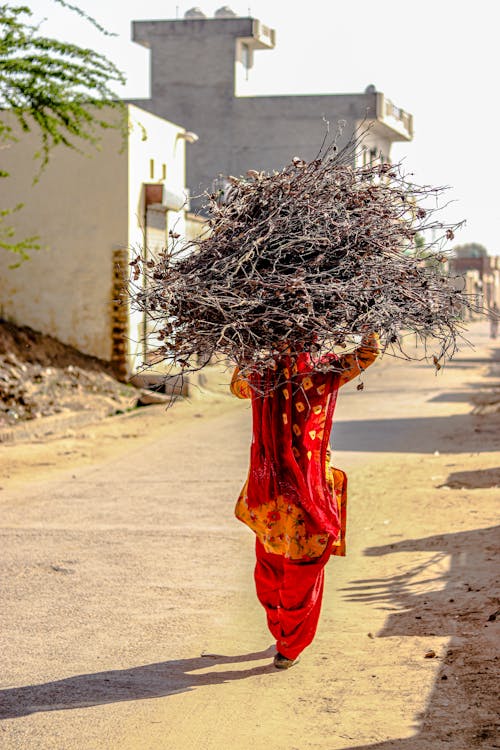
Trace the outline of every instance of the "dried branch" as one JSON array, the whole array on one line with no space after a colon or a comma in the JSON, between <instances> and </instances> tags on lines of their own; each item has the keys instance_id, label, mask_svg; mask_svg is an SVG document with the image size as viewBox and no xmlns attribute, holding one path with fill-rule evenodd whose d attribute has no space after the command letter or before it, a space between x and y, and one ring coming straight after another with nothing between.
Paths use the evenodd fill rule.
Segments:
<instances>
[{"instance_id":1,"label":"dried branch","mask_svg":"<svg viewBox=\"0 0 500 750\"><path fill-rule=\"evenodd\" d=\"M354 168L352 159L362 136L357 136L339 153L333 143L309 164L297 157L279 173L249 171L245 177L228 177L229 191L209 195L210 236L164 251L154 262L132 261L134 280L142 279L139 287L129 286L134 306L153 320L156 356L187 372L196 370L216 352L239 364L247 373L267 369L285 346L292 355L305 349L310 352L316 370L333 366L323 357L354 334L369 330L379 332L383 346L396 356L413 357L405 349L404 331L414 333L420 340L433 342L436 364L455 353L463 325L460 315L473 304L444 271L446 241L453 239L456 226L444 225L436 215L445 189L415 185L404 175L401 165L377 164ZM414 237L428 234L431 229L438 237L417 249Z\"/></svg>"}]
</instances>

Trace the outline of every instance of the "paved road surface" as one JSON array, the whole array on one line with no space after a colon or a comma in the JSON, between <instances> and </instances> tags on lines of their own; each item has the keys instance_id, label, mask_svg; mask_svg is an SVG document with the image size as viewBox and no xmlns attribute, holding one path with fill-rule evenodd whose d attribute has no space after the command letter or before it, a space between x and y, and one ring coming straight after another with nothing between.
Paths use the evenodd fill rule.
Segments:
<instances>
[{"instance_id":1,"label":"paved road surface","mask_svg":"<svg viewBox=\"0 0 500 750\"><path fill-rule=\"evenodd\" d=\"M252 587L253 537L232 515L235 499L246 472L251 419L247 404L228 399L212 411L199 400L184 419L169 417L150 439L143 435L145 411L123 421L123 436L114 429L115 456L62 471L49 470L41 480L4 490L1 499L3 660L0 689L0 747L10 750L248 750L385 749L417 750L493 748L492 666L495 605L490 583L496 534L494 509L498 440L495 417L471 416L471 397L496 383L485 326L476 324L471 334L476 344L437 376L427 365L384 360L366 372L364 392L349 384L340 396L334 431L335 461L350 477L348 557L329 562L323 612L317 637L297 667L284 674L273 669L271 641Z\"/></svg>"}]
</instances>

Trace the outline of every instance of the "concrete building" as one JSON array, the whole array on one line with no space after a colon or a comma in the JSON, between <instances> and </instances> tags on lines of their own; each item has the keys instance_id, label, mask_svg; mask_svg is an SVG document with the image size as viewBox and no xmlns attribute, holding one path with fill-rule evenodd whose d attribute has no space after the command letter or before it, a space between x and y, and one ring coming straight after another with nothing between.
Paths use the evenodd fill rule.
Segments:
<instances>
[{"instance_id":1,"label":"concrete building","mask_svg":"<svg viewBox=\"0 0 500 750\"><path fill-rule=\"evenodd\" d=\"M455 252L455 257L450 259L450 270L455 273L460 274L465 272L474 270L478 272L479 278L483 278L484 275L489 273L494 263L494 258L490 257L485 249L478 249L472 244L470 251L466 250L468 246L465 246L465 250L459 253Z\"/></svg>"},{"instance_id":2,"label":"concrete building","mask_svg":"<svg viewBox=\"0 0 500 750\"><path fill-rule=\"evenodd\" d=\"M500 309L500 256L489 256L484 247L473 244L456 248L455 257L451 258L449 262L450 272L457 277L457 285L464 288L469 297L474 300L478 311L484 308L491 309L495 303Z\"/></svg>"},{"instance_id":3,"label":"concrete building","mask_svg":"<svg viewBox=\"0 0 500 750\"><path fill-rule=\"evenodd\" d=\"M6 252L0 253L0 316L15 323L28 325L84 352L112 362L118 375L125 379L144 359L144 335L147 324L142 314L130 313L128 303L117 304L130 261L138 253L146 255L167 246L169 229L183 235L186 230L185 150L186 130L132 105L127 105L128 132L125 138L118 129L103 130L100 150L89 146L84 153L61 147L55 148L37 184L32 182L37 167L32 155L40 148L36 134L23 134L19 141L2 152L2 167L12 176L0 180L0 205L6 209L22 202L23 208L12 216L11 224L16 227L16 240L37 235L41 249L30 253L30 259L13 268L16 258Z\"/></svg>"},{"instance_id":4,"label":"concrete building","mask_svg":"<svg viewBox=\"0 0 500 750\"><path fill-rule=\"evenodd\" d=\"M467 312L467 319L474 320L479 320L492 309L495 304L500 310L500 268L494 268L492 267L488 273L482 276L478 270L472 269L466 271L456 278L456 286L466 293L473 305L473 309Z\"/></svg>"},{"instance_id":5,"label":"concrete building","mask_svg":"<svg viewBox=\"0 0 500 750\"><path fill-rule=\"evenodd\" d=\"M136 103L162 117L168 117L185 124L188 129L199 134L201 148L187 153L187 182L193 197L193 205L199 207L202 202L195 197L207 188L211 190L218 175L242 175L249 169L266 170L280 169L296 155L306 159L315 158L325 134L325 117L335 133L338 120L345 120L344 143L363 120L373 126L357 156L362 163L378 158L389 160L392 142L412 140L413 132L413 117L397 107L373 86L358 94L259 96L236 96L237 78L251 69L255 52L274 49L276 32L252 17L237 17L228 7L218 10L213 18L208 18L197 8L187 12L184 19L172 20L137 21L133 23L133 39L151 50L151 98Z\"/></svg>"}]
</instances>

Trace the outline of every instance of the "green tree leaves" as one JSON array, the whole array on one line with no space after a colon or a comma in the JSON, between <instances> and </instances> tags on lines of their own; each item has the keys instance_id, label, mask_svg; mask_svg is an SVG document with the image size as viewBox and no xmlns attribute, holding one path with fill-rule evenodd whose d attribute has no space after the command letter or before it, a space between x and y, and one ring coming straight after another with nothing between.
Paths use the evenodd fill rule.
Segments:
<instances>
[{"instance_id":1,"label":"green tree leaves","mask_svg":"<svg viewBox=\"0 0 500 750\"><path fill-rule=\"evenodd\" d=\"M85 142L97 145L99 141L99 130L112 127L126 129L125 106L113 89L114 85L126 82L123 73L106 57L93 50L43 36L38 26L29 22L32 15L29 7L0 4L0 125L0 148L8 147L9 141L17 140L16 132L38 132L41 140L38 169L34 168L35 181L48 162L51 149L59 145L77 149ZM0 207L0 248L26 253L26 240L20 243L9 241L13 232L2 223L13 209ZM80 9L62 0L53 1L84 17L104 33L108 33ZM0 165L0 178L8 176Z\"/></svg>"}]
</instances>

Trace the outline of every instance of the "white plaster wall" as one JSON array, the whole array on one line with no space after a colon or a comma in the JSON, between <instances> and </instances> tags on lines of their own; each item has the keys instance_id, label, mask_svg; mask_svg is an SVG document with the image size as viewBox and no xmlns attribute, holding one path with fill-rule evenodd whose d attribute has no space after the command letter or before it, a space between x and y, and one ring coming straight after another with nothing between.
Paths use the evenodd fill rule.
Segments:
<instances>
[{"instance_id":1,"label":"white plaster wall","mask_svg":"<svg viewBox=\"0 0 500 750\"><path fill-rule=\"evenodd\" d=\"M356 125L358 130L363 131L368 127L361 143L357 150L356 161L358 166L362 166L362 147L366 148L368 151L373 148L377 151L377 156L376 161L378 161L378 155L381 151L386 161L390 160L392 141L388 133L388 129L382 124L373 120L368 123L359 120Z\"/></svg>"},{"instance_id":2,"label":"white plaster wall","mask_svg":"<svg viewBox=\"0 0 500 750\"><path fill-rule=\"evenodd\" d=\"M129 176L128 189L128 201L130 208L128 218L128 232L130 253L132 257L143 252L145 215L144 184L163 182L168 190L181 195L185 190L185 140L177 136L186 132L183 128L133 105L129 105L129 138L128 161ZM130 316L129 343L130 367L134 371L140 368L142 362L144 326L142 314L132 311ZM186 231L185 211L169 211L166 217L166 232L172 229L183 237ZM152 159L154 163L153 177L150 170ZM165 165L166 177L163 180L163 165Z\"/></svg>"},{"instance_id":3,"label":"white plaster wall","mask_svg":"<svg viewBox=\"0 0 500 750\"><path fill-rule=\"evenodd\" d=\"M185 132L183 128L137 107L129 104L129 137L128 160L129 179L128 192L130 209L129 214L129 240L131 247L142 248L144 219L144 203L143 184L164 182L167 188L177 193L182 193L185 189L185 140L177 136ZM169 224L179 221L177 231L185 232L184 212L173 212ZM154 174L151 178L150 163L152 159L154 163ZM166 166L166 178L163 179L162 164Z\"/></svg>"},{"instance_id":4,"label":"white plaster wall","mask_svg":"<svg viewBox=\"0 0 500 750\"><path fill-rule=\"evenodd\" d=\"M38 183L33 185L36 164L33 157L40 145L36 136L22 134L18 143L2 151L1 168L11 173L10 178L0 179L0 208L12 207L21 202L25 206L7 222L16 227L16 239L39 234L42 250L31 252L31 258L16 269L8 267L18 258L0 250L0 315L19 324L25 324L75 346L82 351L109 361L112 351L112 305L113 249L126 247L132 257L143 249L144 183L162 182L164 164L166 172L165 186L172 192L180 194L185 190L185 140L177 137L184 129L132 105L128 105L129 133L124 144L119 131L103 130L100 150L86 145L84 154L61 147L55 149ZM143 321L140 314L133 312L130 316L128 350L132 369L136 369L140 362ZM167 227L185 235L185 211L167 211ZM150 160L154 160L154 177L150 173Z\"/></svg>"},{"instance_id":5,"label":"white plaster wall","mask_svg":"<svg viewBox=\"0 0 500 750\"><path fill-rule=\"evenodd\" d=\"M99 152L94 146L84 146L84 154L59 146L52 152L48 166L34 186L33 179L37 167L32 155L39 149L39 140L34 134L21 134L19 142L2 151L2 167L12 175L0 181L0 208L7 208L24 202L22 210L7 219L7 223L15 226L17 239L39 234L42 249L31 252L31 258L14 269L8 267L17 258L4 251L0 251L0 315L19 324L25 324L75 346L84 352L109 360L111 356L112 254L114 248L128 245L127 151L117 130L102 131L102 141Z\"/></svg>"}]
</instances>

